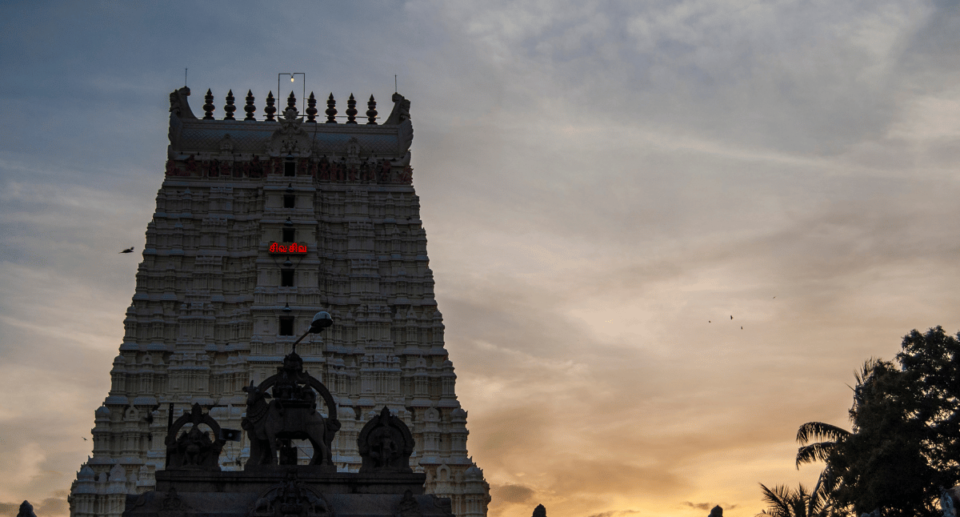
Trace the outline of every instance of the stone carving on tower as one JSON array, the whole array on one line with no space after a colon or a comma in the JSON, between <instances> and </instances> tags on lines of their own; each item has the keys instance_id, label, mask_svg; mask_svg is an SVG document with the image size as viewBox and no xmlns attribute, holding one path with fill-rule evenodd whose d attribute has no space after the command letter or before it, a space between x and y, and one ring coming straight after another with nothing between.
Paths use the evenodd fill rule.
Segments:
<instances>
[{"instance_id":1,"label":"stone carving on tower","mask_svg":"<svg viewBox=\"0 0 960 517\"><path fill-rule=\"evenodd\" d=\"M219 457L225 443L221 435L221 429L214 419L208 414L204 414L200 405L195 403L192 407L190 413L185 413L169 428L165 441L167 447L166 470L220 470ZM203 423L212 431L213 439L199 427ZM179 433L186 424L191 424L190 429L183 433Z\"/></svg>"},{"instance_id":2,"label":"stone carving on tower","mask_svg":"<svg viewBox=\"0 0 960 517\"><path fill-rule=\"evenodd\" d=\"M182 466L207 465L219 437L196 433L179 444L165 444L169 423L193 412L194 405L225 428L242 430L241 441L223 441L217 464L226 473L270 461L263 451L276 447L278 463L318 463L341 472L359 473L365 461L357 442L365 425L386 409L408 429L412 442L408 463L413 472L425 474L425 492L450 498L452 512L461 517L485 516L490 488L467 452L467 415L456 398L454 368L444 347L442 316L438 310L411 164L412 126L409 101L397 92L389 118L377 118L376 102L371 95L366 123L356 123L354 100L346 117L338 117L333 94L327 100L326 120L316 120L316 96L306 117L297 112L294 98L280 114L272 91L266 97L265 117L257 120L253 94L248 92L243 116L217 120L212 91L207 93L200 118L190 108L188 87L171 92L169 142L164 174L136 278L136 290L124 320L124 336L112 368L110 392L95 413L92 457L82 465L70 495L72 516L107 516L121 494L142 494L153 490L174 446ZM287 435L274 433L274 442L248 402L257 396L283 418L302 419L304 428ZM323 335L312 334L299 344L293 364L276 368L315 312L323 310L339 322ZM330 400L313 385L300 382L306 376L323 382Z\"/></svg>"},{"instance_id":3,"label":"stone carving on tower","mask_svg":"<svg viewBox=\"0 0 960 517\"><path fill-rule=\"evenodd\" d=\"M272 465L277 464L277 453L280 452L280 464L297 464L296 450L292 448L291 439L307 439L310 443L314 452L308 464L328 466L334 473L336 469L332 462L331 449L334 434L340 429L341 425L337 418L336 404L326 387L317 380L303 371L303 359L293 352L285 357L277 374L265 380L258 386L251 385L242 389L248 394L246 406L246 415L240 423L250 436L250 458L245 466ZM327 405L329 417L324 419L317 410L317 393L319 393ZM272 401L267 401L271 396L266 391L272 387Z\"/></svg>"},{"instance_id":4,"label":"stone carving on tower","mask_svg":"<svg viewBox=\"0 0 960 517\"><path fill-rule=\"evenodd\" d=\"M363 458L359 473L374 472L412 472L409 464L409 460L415 446L415 442L407 426L398 417L391 415L389 408L385 406L380 413L368 422L361 431L357 439L359 455Z\"/></svg>"}]
</instances>

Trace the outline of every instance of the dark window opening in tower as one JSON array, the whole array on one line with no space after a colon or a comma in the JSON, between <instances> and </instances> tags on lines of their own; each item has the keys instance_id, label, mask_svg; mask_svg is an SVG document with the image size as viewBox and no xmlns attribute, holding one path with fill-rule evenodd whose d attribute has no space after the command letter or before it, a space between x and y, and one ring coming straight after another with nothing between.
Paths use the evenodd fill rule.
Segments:
<instances>
[{"instance_id":1,"label":"dark window opening in tower","mask_svg":"<svg viewBox=\"0 0 960 517\"><path fill-rule=\"evenodd\" d=\"M296 229L292 228L284 228L282 231L282 238L285 243L295 242Z\"/></svg>"},{"instance_id":2,"label":"dark window opening in tower","mask_svg":"<svg viewBox=\"0 0 960 517\"><path fill-rule=\"evenodd\" d=\"M291 177L295 176L296 172L296 163L291 159L287 159L284 164L284 177Z\"/></svg>"},{"instance_id":3,"label":"dark window opening in tower","mask_svg":"<svg viewBox=\"0 0 960 517\"><path fill-rule=\"evenodd\" d=\"M294 287L294 276L295 270L291 269L282 269L281 272L281 287Z\"/></svg>"},{"instance_id":4,"label":"dark window opening in tower","mask_svg":"<svg viewBox=\"0 0 960 517\"><path fill-rule=\"evenodd\" d=\"M295 195L287 194L288 195L284 195L284 201L283 199L284 207L285 208L295 208L296 201L296 197Z\"/></svg>"},{"instance_id":5,"label":"dark window opening in tower","mask_svg":"<svg viewBox=\"0 0 960 517\"><path fill-rule=\"evenodd\" d=\"M279 336L294 336L294 317L279 317Z\"/></svg>"}]
</instances>

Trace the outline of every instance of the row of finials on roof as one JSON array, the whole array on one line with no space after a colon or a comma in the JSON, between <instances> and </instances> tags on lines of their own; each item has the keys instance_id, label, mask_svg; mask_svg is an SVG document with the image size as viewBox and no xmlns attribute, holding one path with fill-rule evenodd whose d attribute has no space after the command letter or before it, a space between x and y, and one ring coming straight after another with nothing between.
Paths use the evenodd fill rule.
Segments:
<instances>
[{"instance_id":1,"label":"row of finials on roof","mask_svg":"<svg viewBox=\"0 0 960 517\"><path fill-rule=\"evenodd\" d=\"M317 101L312 91L307 100L306 123L317 123L316 117L318 113L316 106ZM326 102L328 107L324 112L327 118L326 124L336 124L337 111L335 98L331 92ZM204 98L204 120L215 120L213 112L216 108L213 103L214 97L209 88ZM263 111L266 115L265 121L276 121L276 102L271 90L266 99L266 106ZM250 89L245 99L246 103L243 109L246 114L245 121L256 121L254 114L256 110L254 103L255 99ZM234 105L235 99L231 89L226 96L225 113L224 120L236 120L234 113L238 108ZM352 92L347 102L348 107L346 111L347 120L346 124L357 124L356 116L358 112L355 99ZM368 109L365 114L368 120L367 125L376 125L377 112L375 96L371 95L367 103ZM292 91L287 99L287 109L293 109L297 111L295 95Z\"/></svg>"}]
</instances>

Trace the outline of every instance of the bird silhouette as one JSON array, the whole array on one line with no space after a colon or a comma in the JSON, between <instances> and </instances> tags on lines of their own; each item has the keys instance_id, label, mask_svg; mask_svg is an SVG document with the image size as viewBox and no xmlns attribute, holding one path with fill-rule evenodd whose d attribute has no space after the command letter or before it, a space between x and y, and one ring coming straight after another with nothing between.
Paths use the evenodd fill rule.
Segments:
<instances>
[{"instance_id":1,"label":"bird silhouette","mask_svg":"<svg viewBox=\"0 0 960 517\"><path fill-rule=\"evenodd\" d=\"M131 248L125 249L118 253L124 254L127 253L131 253L134 251L134 247L129 247Z\"/></svg>"},{"instance_id":2,"label":"bird silhouette","mask_svg":"<svg viewBox=\"0 0 960 517\"><path fill-rule=\"evenodd\" d=\"M82 437L84 441L87 441L87 438L86 437Z\"/></svg>"},{"instance_id":3,"label":"bird silhouette","mask_svg":"<svg viewBox=\"0 0 960 517\"><path fill-rule=\"evenodd\" d=\"M740 326L741 330L743 329L742 325L741 328Z\"/></svg>"},{"instance_id":4,"label":"bird silhouette","mask_svg":"<svg viewBox=\"0 0 960 517\"><path fill-rule=\"evenodd\" d=\"M733 320L733 316L731 314L730 319Z\"/></svg>"}]
</instances>

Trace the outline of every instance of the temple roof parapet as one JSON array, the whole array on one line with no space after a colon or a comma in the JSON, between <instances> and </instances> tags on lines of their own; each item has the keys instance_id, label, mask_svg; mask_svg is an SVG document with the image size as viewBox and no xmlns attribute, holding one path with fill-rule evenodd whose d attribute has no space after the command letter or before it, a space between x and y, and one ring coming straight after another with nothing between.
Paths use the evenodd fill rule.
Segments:
<instances>
[{"instance_id":1,"label":"temple roof parapet","mask_svg":"<svg viewBox=\"0 0 960 517\"><path fill-rule=\"evenodd\" d=\"M256 120L253 96L248 93L246 110L247 118L242 120L233 117L232 92L227 96L228 104L223 108L227 115L222 121L213 117L212 95L208 89L204 118L198 118L191 109L188 100L190 89L185 87L170 93L169 159L183 160L191 156L202 156L240 160L250 160L253 156L272 157L311 157L358 156L364 158L402 160L408 154L413 137L413 131L409 113L410 102L398 93L393 93L394 108L383 123L377 123L376 101L370 96L366 123L356 122L355 101L351 93L345 122L339 123L332 93L327 101L326 122L317 120L315 102L312 92L304 115L296 109L296 99L292 93L282 114L274 115L272 94L267 98L266 120Z\"/></svg>"}]
</instances>

